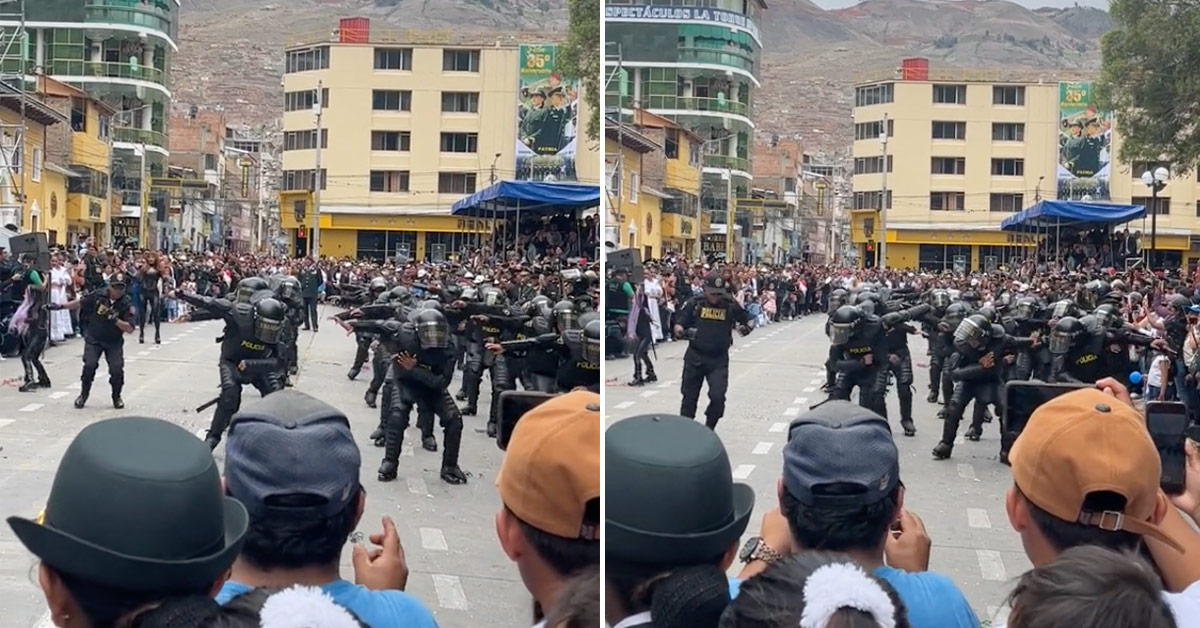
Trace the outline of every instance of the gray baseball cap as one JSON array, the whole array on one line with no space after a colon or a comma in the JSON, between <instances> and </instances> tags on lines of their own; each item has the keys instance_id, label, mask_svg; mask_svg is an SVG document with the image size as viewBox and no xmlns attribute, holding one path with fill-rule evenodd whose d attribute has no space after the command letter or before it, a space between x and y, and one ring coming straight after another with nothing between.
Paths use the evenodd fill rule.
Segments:
<instances>
[{"instance_id":1,"label":"gray baseball cap","mask_svg":"<svg viewBox=\"0 0 1200 628\"><path fill-rule=\"evenodd\" d=\"M310 507L286 507L289 512L310 510L326 517L340 513L352 499L360 482L361 457L346 415L332 406L306 394L293 390L281 390L254 402L233 417L227 441L224 474L227 492L245 506L251 517L259 517L278 507L273 501L280 496L309 496L313 498Z\"/></svg>"},{"instance_id":2,"label":"gray baseball cap","mask_svg":"<svg viewBox=\"0 0 1200 628\"><path fill-rule=\"evenodd\" d=\"M887 421L876 413L847 401L828 401L800 416L790 424L784 455L783 479L786 490L801 503L810 506L848 508L864 506L876 503L893 493L900 482L898 452Z\"/></svg>"}]
</instances>

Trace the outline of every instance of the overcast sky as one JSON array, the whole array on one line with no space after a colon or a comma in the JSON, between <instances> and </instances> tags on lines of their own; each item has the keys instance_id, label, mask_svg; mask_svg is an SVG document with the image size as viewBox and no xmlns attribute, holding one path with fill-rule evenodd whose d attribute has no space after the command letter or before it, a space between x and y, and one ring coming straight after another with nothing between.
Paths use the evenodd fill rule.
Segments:
<instances>
[{"instance_id":1,"label":"overcast sky","mask_svg":"<svg viewBox=\"0 0 1200 628\"><path fill-rule=\"evenodd\" d=\"M1107 8L1110 0L1010 0L1032 9L1043 7L1070 7L1076 4L1101 8ZM857 4L859 0L812 0L818 5L824 8L841 8Z\"/></svg>"}]
</instances>

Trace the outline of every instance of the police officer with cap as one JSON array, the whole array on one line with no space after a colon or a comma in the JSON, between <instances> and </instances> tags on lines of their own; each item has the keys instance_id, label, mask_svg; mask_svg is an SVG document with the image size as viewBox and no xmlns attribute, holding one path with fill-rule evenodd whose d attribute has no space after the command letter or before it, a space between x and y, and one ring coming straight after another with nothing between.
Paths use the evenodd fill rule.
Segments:
<instances>
[{"instance_id":1,"label":"police officer with cap","mask_svg":"<svg viewBox=\"0 0 1200 628\"><path fill-rule=\"evenodd\" d=\"M706 379L709 387L709 404L706 410L706 425L712 430L723 415L728 384L729 351L732 345L732 332L735 327L743 337L752 331L754 321L747 312L729 296L727 281L716 273L706 276L703 296L692 300L685 304L678 317L673 331L678 338L687 337L690 342L684 357L681 390L683 396L680 415L695 419L700 390Z\"/></svg>"},{"instance_id":2,"label":"police officer with cap","mask_svg":"<svg viewBox=\"0 0 1200 628\"><path fill-rule=\"evenodd\" d=\"M74 403L75 408L82 410L89 396L101 355L105 357L108 365L113 407L117 409L125 408L121 395L124 379L123 335L133 333L135 313L132 298L126 294L128 279L124 272L111 275L107 287L92 292L76 300L63 304L51 304L46 307L51 310L79 309L84 327L85 344L83 356L83 369L81 379L81 391Z\"/></svg>"}]
</instances>

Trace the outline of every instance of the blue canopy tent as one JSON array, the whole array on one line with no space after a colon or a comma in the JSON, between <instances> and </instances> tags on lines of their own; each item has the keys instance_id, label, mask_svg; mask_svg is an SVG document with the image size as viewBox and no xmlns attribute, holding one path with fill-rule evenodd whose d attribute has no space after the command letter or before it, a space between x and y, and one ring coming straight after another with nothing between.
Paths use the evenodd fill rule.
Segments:
<instances>
[{"instance_id":1,"label":"blue canopy tent","mask_svg":"<svg viewBox=\"0 0 1200 628\"><path fill-rule=\"evenodd\" d=\"M1129 205L1101 202L1065 200L1042 200L1028 208L1003 220L1000 229L1007 231L1048 233L1051 228L1057 230L1064 226L1074 229L1085 230L1127 222L1145 217L1146 209L1141 205ZM1056 235L1056 256L1058 255Z\"/></svg>"},{"instance_id":2,"label":"blue canopy tent","mask_svg":"<svg viewBox=\"0 0 1200 628\"><path fill-rule=\"evenodd\" d=\"M522 211L542 216L570 211L579 211L600 205L600 186L575 183L554 183L534 181L503 181L494 184L454 203L451 209L451 215L491 219L506 219L513 215L519 228ZM496 235L494 228L491 233L494 242ZM506 233L501 239L506 239Z\"/></svg>"}]
</instances>

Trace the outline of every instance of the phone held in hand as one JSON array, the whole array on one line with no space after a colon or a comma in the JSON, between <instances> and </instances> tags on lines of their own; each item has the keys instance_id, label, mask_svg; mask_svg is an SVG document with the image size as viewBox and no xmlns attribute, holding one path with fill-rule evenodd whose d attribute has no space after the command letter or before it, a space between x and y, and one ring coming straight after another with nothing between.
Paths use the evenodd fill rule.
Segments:
<instances>
[{"instance_id":1,"label":"phone held in hand","mask_svg":"<svg viewBox=\"0 0 1200 628\"><path fill-rule=\"evenodd\" d=\"M1012 434L1014 439L1022 432L1031 415L1038 407L1063 394L1083 388L1092 388L1092 385L1080 383L1048 383L1033 381L1015 381L1005 384L1004 429Z\"/></svg>"},{"instance_id":2,"label":"phone held in hand","mask_svg":"<svg viewBox=\"0 0 1200 628\"><path fill-rule=\"evenodd\" d=\"M1161 463L1160 487L1167 495L1181 495L1185 489L1186 475L1186 464L1185 441L1188 424L1188 416L1184 404L1179 402L1148 402L1146 406L1146 419L1147 428L1159 454Z\"/></svg>"},{"instance_id":3,"label":"phone held in hand","mask_svg":"<svg viewBox=\"0 0 1200 628\"><path fill-rule=\"evenodd\" d=\"M501 450L506 450L508 444L517 423L525 414L556 395L541 392L521 391L503 391L499 400L499 421L497 439L497 444Z\"/></svg>"}]
</instances>

